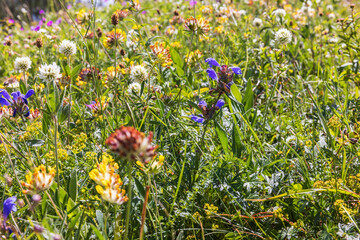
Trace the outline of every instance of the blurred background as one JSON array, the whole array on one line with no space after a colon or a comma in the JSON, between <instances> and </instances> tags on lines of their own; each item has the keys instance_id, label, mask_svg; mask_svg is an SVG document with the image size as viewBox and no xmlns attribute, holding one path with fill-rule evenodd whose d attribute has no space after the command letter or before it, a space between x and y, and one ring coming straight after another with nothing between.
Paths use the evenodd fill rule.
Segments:
<instances>
[{"instance_id":1,"label":"blurred background","mask_svg":"<svg viewBox=\"0 0 360 240\"><path fill-rule=\"evenodd\" d=\"M36 20L39 14L38 14L41 9L46 10L57 11L61 9L61 5L59 1L61 1L65 6L78 4L91 5L91 0L0 0L0 19L8 18L15 19L17 15L27 10L28 17L32 20ZM109 5L114 3L115 0L93 0L96 2L96 6L100 7Z\"/></svg>"}]
</instances>

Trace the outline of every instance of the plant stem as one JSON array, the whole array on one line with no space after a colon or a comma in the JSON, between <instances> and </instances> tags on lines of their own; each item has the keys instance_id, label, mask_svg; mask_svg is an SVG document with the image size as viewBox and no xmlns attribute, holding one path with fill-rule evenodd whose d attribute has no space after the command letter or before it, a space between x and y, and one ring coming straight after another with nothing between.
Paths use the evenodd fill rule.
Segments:
<instances>
[{"instance_id":1,"label":"plant stem","mask_svg":"<svg viewBox=\"0 0 360 240\"><path fill-rule=\"evenodd\" d=\"M144 239L143 238L143 232L145 223L146 215L146 208L148 201L149 194L150 188L150 186L146 186L146 192L143 206L142 213L141 225L140 234L140 240Z\"/></svg>"},{"instance_id":2,"label":"plant stem","mask_svg":"<svg viewBox=\"0 0 360 240\"><path fill-rule=\"evenodd\" d=\"M57 119L57 115L55 112L54 119L54 142L55 152L56 168L56 173L57 185L58 190L60 186L59 169L58 157L57 140L57 134L58 128Z\"/></svg>"},{"instance_id":3,"label":"plant stem","mask_svg":"<svg viewBox=\"0 0 360 240\"><path fill-rule=\"evenodd\" d=\"M132 175L133 161L130 160L128 166L128 199L126 211L126 215L125 230L125 238L123 239L128 239L128 234L130 218L131 203L132 197Z\"/></svg>"},{"instance_id":4,"label":"plant stem","mask_svg":"<svg viewBox=\"0 0 360 240\"><path fill-rule=\"evenodd\" d=\"M70 123L71 117L72 101L72 79L70 71L70 55L67 60L68 60L69 72L70 76L69 89L69 111L68 120L67 129L69 133L70 131ZM68 135L67 140L68 145L70 141L70 135ZM54 90L55 92L55 89Z\"/></svg>"}]
</instances>

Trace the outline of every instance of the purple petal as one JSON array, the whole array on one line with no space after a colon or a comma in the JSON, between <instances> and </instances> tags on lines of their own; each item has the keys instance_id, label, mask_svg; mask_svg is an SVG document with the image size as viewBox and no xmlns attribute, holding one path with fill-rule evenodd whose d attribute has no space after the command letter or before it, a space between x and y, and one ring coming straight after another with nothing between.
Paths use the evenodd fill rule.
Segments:
<instances>
[{"instance_id":1,"label":"purple petal","mask_svg":"<svg viewBox=\"0 0 360 240\"><path fill-rule=\"evenodd\" d=\"M21 93L18 91L16 92L11 93L11 95L13 99L13 100L15 103L20 95L21 97Z\"/></svg>"},{"instance_id":2,"label":"purple petal","mask_svg":"<svg viewBox=\"0 0 360 240\"><path fill-rule=\"evenodd\" d=\"M12 100L11 96L10 96L6 90L2 89L0 89L0 97L2 95L4 98L11 102Z\"/></svg>"},{"instance_id":3,"label":"purple petal","mask_svg":"<svg viewBox=\"0 0 360 240\"><path fill-rule=\"evenodd\" d=\"M208 58L204 61L209 64L210 67L217 66L218 67L221 65L213 58Z\"/></svg>"},{"instance_id":4,"label":"purple petal","mask_svg":"<svg viewBox=\"0 0 360 240\"><path fill-rule=\"evenodd\" d=\"M0 105L3 106L10 106L11 104L10 105L9 101L2 97L0 97Z\"/></svg>"},{"instance_id":5,"label":"purple petal","mask_svg":"<svg viewBox=\"0 0 360 240\"><path fill-rule=\"evenodd\" d=\"M201 100L198 104L198 105L200 108L207 107L207 103L205 101Z\"/></svg>"},{"instance_id":6,"label":"purple petal","mask_svg":"<svg viewBox=\"0 0 360 240\"><path fill-rule=\"evenodd\" d=\"M216 73L214 69L208 68L210 69L208 69L205 71L209 74L207 75L214 80L217 80L218 78Z\"/></svg>"},{"instance_id":7,"label":"purple petal","mask_svg":"<svg viewBox=\"0 0 360 240\"><path fill-rule=\"evenodd\" d=\"M197 1L195 0L191 0L190 2L190 6L193 6L197 4Z\"/></svg>"},{"instance_id":8,"label":"purple petal","mask_svg":"<svg viewBox=\"0 0 360 240\"><path fill-rule=\"evenodd\" d=\"M16 196L12 196L14 197L10 197L5 200L3 204L3 216L5 220L6 220L11 212L13 212L17 211L16 204L17 203L15 203L17 199Z\"/></svg>"},{"instance_id":9,"label":"purple petal","mask_svg":"<svg viewBox=\"0 0 360 240\"><path fill-rule=\"evenodd\" d=\"M204 122L204 118L194 115L190 115L191 119L192 120L198 123L203 123Z\"/></svg>"},{"instance_id":10,"label":"purple petal","mask_svg":"<svg viewBox=\"0 0 360 240\"><path fill-rule=\"evenodd\" d=\"M68 4L67 7L67 9L71 9L72 7L72 5Z\"/></svg>"},{"instance_id":11,"label":"purple petal","mask_svg":"<svg viewBox=\"0 0 360 240\"><path fill-rule=\"evenodd\" d=\"M242 73L241 69L238 67L230 67L236 75L241 75Z\"/></svg>"},{"instance_id":12,"label":"purple petal","mask_svg":"<svg viewBox=\"0 0 360 240\"><path fill-rule=\"evenodd\" d=\"M14 19L10 19L7 21L11 24L14 24L15 22L15 20Z\"/></svg>"},{"instance_id":13,"label":"purple petal","mask_svg":"<svg viewBox=\"0 0 360 240\"><path fill-rule=\"evenodd\" d=\"M45 13L45 11L41 9L40 11L39 9L39 14L41 15Z\"/></svg>"},{"instance_id":14,"label":"purple petal","mask_svg":"<svg viewBox=\"0 0 360 240\"><path fill-rule=\"evenodd\" d=\"M60 18L58 18L55 23L58 25L62 22L62 19Z\"/></svg>"},{"instance_id":15,"label":"purple petal","mask_svg":"<svg viewBox=\"0 0 360 240\"><path fill-rule=\"evenodd\" d=\"M34 93L35 95L35 91L32 89L31 89L26 93L25 98L26 99L33 95Z\"/></svg>"},{"instance_id":16,"label":"purple petal","mask_svg":"<svg viewBox=\"0 0 360 240\"><path fill-rule=\"evenodd\" d=\"M215 106L219 108L220 109L224 106L225 102L225 101L221 99L219 100L218 101Z\"/></svg>"},{"instance_id":17,"label":"purple petal","mask_svg":"<svg viewBox=\"0 0 360 240\"><path fill-rule=\"evenodd\" d=\"M146 11L142 11L141 14L146 14L147 12Z\"/></svg>"},{"instance_id":18,"label":"purple petal","mask_svg":"<svg viewBox=\"0 0 360 240\"><path fill-rule=\"evenodd\" d=\"M53 21L49 21L47 24L48 27L49 25L49 27L53 25Z\"/></svg>"},{"instance_id":19,"label":"purple petal","mask_svg":"<svg viewBox=\"0 0 360 240\"><path fill-rule=\"evenodd\" d=\"M40 25L39 25L35 27L34 30L35 31L39 31L40 29Z\"/></svg>"}]
</instances>

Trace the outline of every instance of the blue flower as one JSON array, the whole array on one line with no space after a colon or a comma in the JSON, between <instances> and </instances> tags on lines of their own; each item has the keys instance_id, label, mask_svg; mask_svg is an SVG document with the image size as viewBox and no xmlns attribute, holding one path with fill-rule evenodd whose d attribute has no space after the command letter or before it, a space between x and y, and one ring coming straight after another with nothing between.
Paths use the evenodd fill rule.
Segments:
<instances>
[{"instance_id":1,"label":"blue flower","mask_svg":"<svg viewBox=\"0 0 360 240\"><path fill-rule=\"evenodd\" d=\"M201 100L198 104L198 105L200 108L207 107L207 103L205 101Z\"/></svg>"},{"instance_id":2,"label":"blue flower","mask_svg":"<svg viewBox=\"0 0 360 240\"><path fill-rule=\"evenodd\" d=\"M204 61L209 64L210 68L209 68L205 71L209 74L207 75L214 80L218 80L219 78L218 74L220 74L220 76L226 74L227 76L232 78L231 76L232 74L230 73L233 73L237 75L241 75L242 73L241 69L238 67L229 67L226 65L224 65L220 66L220 65L216 60L212 58L209 58ZM216 67L220 67L220 72L217 74L215 70L211 68L215 66ZM228 72L228 69L231 69L232 72Z\"/></svg>"},{"instance_id":3,"label":"blue flower","mask_svg":"<svg viewBox=\"0 0 360 240\"><path fill-rule=\"evenodd\" d=\"M218 101L215 106L220 109L224 106L225 102L225 101L221 99L219 100Z\"/></svg>"},{"instance_id":4,"label":"blue flower","mask_svg":"<svg viewBox=\"0 0 360 240\"><path fill-rule=\"evenodd\" d=\"M209 108L204 100L201 100L198 104L202 112L202 114L196 115L190 115L191 120L192 120L198 123L204 123L207 119L211 119L214 115L216 111L220 109L224 106L225 102L225 101L221 99L217 101L217 102L214 106Z\"/></svg>"},{"instance_id":5,"label":"blue flower","mask_svg":"<svg viewBox=\"0 0 360 240\"><path fill-rule=\"evenodd\" d=\"M214 80L218 80L218 77L214 69L210 68L205 71L209 74L207 75Z\"/></svg>"},{"instance_id":6,"label":"blue flower","mask_svg":"<svg viewBox=\"0 0 360 240\"><path fill-rule=\"evenodd\" d=\"M199 114L198 116L194 115L190 115L191 119L192 120L198 123L204 123L205 119L204 120L203 115Z\"/></svg>"},{"instance_id":7,"label":"blue flower","mask_svg":"<svg viewBox=\"0 0 360 240\"><path fill-rule=\"evenodd\" d=\"M230 67L230 70L231 68L236 75L241 75L242 73L241 69L238 67Z\"/></svg>"},{"instance_id":8,"label":"blue flower","mask_svg":"<svg viewBox=\"0 0 360 240\"><path fill-rule=\"evenodd\" d=\"M214 58L208 58L204 61L209 64L210 67L216 66L217 67L221 66L220 65Z\"/></svg>"},{"instance_id":9,"label":"blue flower","mask_svg":"<svg viewBox=\"0 0 360 240\"><path fill-rule=\"evenodd\" d=\"M16 202L17 198L18 197L14 196L6 199L3 204L3 216L4 220L6 220L11 212L15 212L17 211Z\"/></svg>"},{"instance_id":10,"label":"blue flower","mask_svg":"<svg viewBox=\"0 0 360 240\"><path fill-rule=\"evenodd\" d=\"M36 92L32 89L31 89L24 95L19 92L19 91L11 93L11 95L5 90L4 89L0 89L0 105L3 106L10 106L14 109L13 117L15 117L17 113L21 115L22 113L25 117L29 116L29 112L28 103L27 99L32 96Z\"/></svg>"}]
</instances>

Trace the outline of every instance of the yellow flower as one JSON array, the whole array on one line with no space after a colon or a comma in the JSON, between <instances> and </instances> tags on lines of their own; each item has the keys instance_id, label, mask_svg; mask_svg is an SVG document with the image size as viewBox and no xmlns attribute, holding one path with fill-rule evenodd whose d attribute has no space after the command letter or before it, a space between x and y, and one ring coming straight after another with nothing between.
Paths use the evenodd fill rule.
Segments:
<instances>
[{"instance_id":1,"label":"yellow flower","mask_svg":"<svg viewBox=\"0 0 360 240\"><path fill-rule=\"evenodd\" d=\"M105 35L105 39L104 37L103 43L106 48L110 49L117 44L118 45L125 41L126 37L126 33L120 29L116 29L116 33L114 28L112 31L106 34Z\"/></svg>"},{"instance_id":2,"label":"yellow flower","mask_svg":"<svg viewBox=\"0 0 360 240\"><path fill-rule=\"evenodd\" d=\"M24 194L30 193L33 194L43 191L51 187L55 174L56 173L55 168L51 167L46 168L44 165L40 165L40 166L35 168L33 172L28 172L25 177L26 177L26 182L22 181L21 183L24 188L27 188L23 190Z\"/></svg>"},{"instance_id":3,"label":"yellow flower","mask_svg":"<svg viewBox=\"0 0 360 240\"><path fill-rule=\"evenodd\" d=\"M165 43L163 42L159 43L158 41L154 43L156 44L150 45L151 51L156 55L159 62L163 67L169 67L172 63L169 47L165 47Z\"/></svg>"},{"instance_id":4,"label":"yellow flower","mask_svg":"<svg viewBox=\"0 0 360 240\"><path fill-rule=\"evenodd\" d=\"M96 168L92 170L89 174L90 178L95 181L99 185L95 186L97 191L105 201L116 204L120 205L129 199L125 196L125 190L121 189L123 183L119 175L115 171L119 168L117 164L118 163L114 163L112 157L108 162L109 157L105 156L100 164L97 164Z\"/></svg>"}]
</instances>

